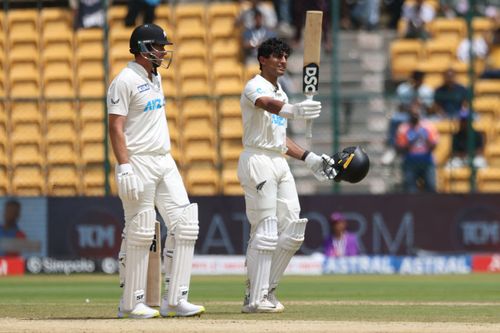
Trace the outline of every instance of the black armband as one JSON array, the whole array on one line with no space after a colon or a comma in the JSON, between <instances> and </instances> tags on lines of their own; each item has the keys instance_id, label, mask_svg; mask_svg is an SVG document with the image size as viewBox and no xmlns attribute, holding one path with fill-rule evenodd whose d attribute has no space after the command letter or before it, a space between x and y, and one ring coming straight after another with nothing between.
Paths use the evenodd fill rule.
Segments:
<instances>
[{"instance_id":1,"label":"black armband","mask_svg":"<svg viewBox=\"0 0 500 333\"><path fill-rule=\"evenodd\" d=\"M300 159L300 160L305 161L306 158L310 152L311 151L305 150L303 154Z\"/></svg>"}]
</instances>

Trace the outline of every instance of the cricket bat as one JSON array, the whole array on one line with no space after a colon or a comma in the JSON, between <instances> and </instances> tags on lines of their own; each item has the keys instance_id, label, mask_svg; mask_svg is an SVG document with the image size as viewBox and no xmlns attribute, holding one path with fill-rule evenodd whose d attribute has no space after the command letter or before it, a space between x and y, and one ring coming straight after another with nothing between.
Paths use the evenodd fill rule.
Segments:
<instances>
[{"instance_id":1,"label":"cricket bat","mask_svg":"<svg viewBox=\"0 0 500 333\"><path fill-rule=\"evenodd\" d=\"M161 243L160 222L156 221L155 226L155 234L150 248L148 266L147 277L146 300L146 305L156 307L160 306L161 298Z\"/></svg>"},{"instance_id":2,"label":"cricket bat","mask_svg":"<svg viewBox=\"0 0 500 333\"><path fill-rule=\"evenodd\" d=\"M304 45L303 68L303 92L307 98L312 100L314 95L318 93L319 79L319 72L321 48L321 40L323 11L307 11L306 15L304 35ZM306 120L306 139L312 139L312 120Z\"/></svg>"}]
</instances>

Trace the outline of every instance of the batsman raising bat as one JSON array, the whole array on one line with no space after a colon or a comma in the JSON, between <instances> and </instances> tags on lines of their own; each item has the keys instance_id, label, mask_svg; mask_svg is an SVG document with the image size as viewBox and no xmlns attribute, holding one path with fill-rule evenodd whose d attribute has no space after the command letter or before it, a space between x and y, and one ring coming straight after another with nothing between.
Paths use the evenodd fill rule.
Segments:
<instances>
[{"instance_id":1,"label":"batsman raising bat","mask_svg":"<svg viewBox=\"0 0 500 333\"><path fill-rule=\"evenodd\" d=\"M278 77L285 73L290 47L281 39L272 38L264 42L258 49L258 60L260 64L260 73L247 83L241 96L240 103L242 112L244 149L240 156L238 167L238 176L245 195L246 214L251 226L250 235L246 256L247 276L247 286L242 313L283 312L284 306L277 300L276 291L279 282L289 262L303 242L307 219L299 217L300 207L295 183L285 156L286 155L303 161L319 181L338 180L357 182L364 178L369 168L368 156L358 147L347 148L331 157L325 154L320 156L314 153L303 149L286 136L287 120L292 119L312 120L320 116L321 102L307 99L297 104L289 104L287 96L278 82Z\"/></svg>"},{"instance_id":2,"label":"batsman raising bat","mask_svg":"<svg viewBox=\"0 0 500 333\"><path fill-rule=\"evenodd\" d=\"M161 66L168 69L173 53L165 50L166 45L171 45L163 29L154 24L146 24L135 28L130 37L130 52L134 55L135 61L131 61L118 75L110 85L107 98L110 140L117 160L116 173L116 180L125 215L125 223L119 256L120 266L120 282L123 288L123 292L119 307L118 317L141 318L150 318L159 316L178 317L197 315L205 311L204 307L188 303L188 297L195 241L198 236L198 211L196 203L190 203L178 169L170 153L170 140L164 108L165 104L160 73L156 70ZM148 268L148 256L155 232L156 211L155 205L165 222L168 230L164 252L165 293L161 301L160 311L148 307L145 302L146 281ZM168 64L163 64L164 57L169 55Z\"/></svg>"}]
</instances>

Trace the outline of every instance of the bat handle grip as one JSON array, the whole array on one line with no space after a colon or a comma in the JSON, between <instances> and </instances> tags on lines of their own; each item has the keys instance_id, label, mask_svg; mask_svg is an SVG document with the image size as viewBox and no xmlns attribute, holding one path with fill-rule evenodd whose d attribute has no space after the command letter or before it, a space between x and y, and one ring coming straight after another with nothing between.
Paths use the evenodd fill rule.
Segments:
<instances>
[{"instance_id":1,"label":"bat handle grip","mask_svg":"<svg viewBox=\"0 0 500 333\"><path fill-rule=\"evenodd\" d=\"M312 129L313 121L311 120L306 120L306 123L305 136L308 141L310 141L312 137ZM310 94L306 95L307 100L313 100L313 95L308 95Z\"/></svg>"}]
</instances>

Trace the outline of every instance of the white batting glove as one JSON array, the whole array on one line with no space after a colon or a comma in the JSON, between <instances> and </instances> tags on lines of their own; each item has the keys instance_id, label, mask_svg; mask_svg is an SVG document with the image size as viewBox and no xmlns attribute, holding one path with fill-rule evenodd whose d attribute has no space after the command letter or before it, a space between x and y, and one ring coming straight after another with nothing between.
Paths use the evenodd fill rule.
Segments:
<instances>
[{"instance_id":1,"label":"white batting glove","mask_svg":"<svg viewBox=\"0 0 500 333\"><path fill-rule=\"evenodd\" d=\"M279 113L279 116L290 119L304 119L309 120L313 119L318 118L321 112L321 102L307 99L299 103L293 104L284 104Z\"/></svg>"},{"instance_id":2,"label":"white batting glove","mask_svg":"<svg viewBox=\"0 0 500 333\"><path fill-rule=\"evenodd\" d=\"M304 161L306 165L312 172L316 179L322 182L325 182L331 179L329 177L325 172L325 166L324 161L325 155L327 158L331 158L325 154L321 156L319 156L313 152L309 152Z\"/></svg>"},{"instance_id":3,"label":"white batting glove","mask_svg":"<svg viewBox=\"0 0 500 333\"><path fill-rule=\"evenodd\" d=\"M135 175L133 169L129 163L125 164L118 165L117 172L117 176L118 194L120 198L130 200L139 200L139 194L144 191L143 183L137 175Z\"/></svg>"}]
</instances>

